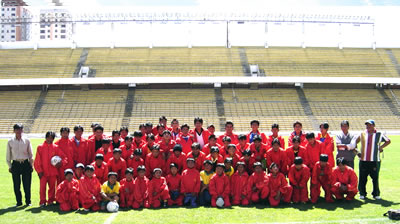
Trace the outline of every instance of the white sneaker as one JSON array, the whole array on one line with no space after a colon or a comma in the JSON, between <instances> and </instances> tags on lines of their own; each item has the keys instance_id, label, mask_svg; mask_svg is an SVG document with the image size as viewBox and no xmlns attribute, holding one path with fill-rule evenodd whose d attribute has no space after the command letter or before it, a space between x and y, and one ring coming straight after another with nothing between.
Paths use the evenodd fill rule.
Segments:
<instances>
[{"instance_id":1,"label":"white sneaker","mask_svg":"<svg viewBox=\"0 0 400 224\"><path fill-rule=\"evenodd\" d=\"M365 196L360 195L359 199L361 200L365 200Z\"/></svg>"},{"instance_id":2,"label":"white sneaker","mask_svg":"<svg viewBox=\"0 0 400 224\"><path fill-rule=\"evenodd\" d=\"M379 200L383 199L379 196L375 196L374 199Z\"/></svg>"},{"instance_id":3,"label":"white sneaker","mask_svg":"<svg viewBox=\"0 0 400 224\"><path fill-rule=\"evenodd\" d=\"M86 208L82 209L86 212L89 212L91 210L89 209L84 209Z\"/></svg>"}]
</instances>

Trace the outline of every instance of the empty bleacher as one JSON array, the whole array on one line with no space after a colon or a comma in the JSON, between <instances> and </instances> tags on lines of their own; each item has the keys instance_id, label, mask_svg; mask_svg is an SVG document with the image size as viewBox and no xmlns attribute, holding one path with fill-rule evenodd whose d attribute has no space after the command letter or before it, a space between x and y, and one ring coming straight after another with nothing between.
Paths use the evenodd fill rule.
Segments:
<instances>
[{"instance_id":1,"label":"empty bleacher","mask_svg":"<svg viewBox=\"0 0 400 224\"><path fill-rule=\"evenodd\" d=\"M247 48L246 51L249 64L258 64L260 68L265 70L266 75L277 76L308 76L357 77L399 77L387 53L382 49L375 50L369 49L350 49L324 48L280 48L276 47L267 49L259 48Z\"/></svg>"},{"instance_id":2,"label":"empty bleacher","mask_svg":"<svg viewBox=\"0 0 400 224\"><path fill-rule=\"evenodd\" d=\"M0 50L0 79L38 78L72 78L82 50L80 49L73 50L69 49L48 49L30 50Z\"/></svg>"},{"instance_id":3,"label":"empty bleacher","mask_svg":"<svg viewBox=\"0 0 400 224\"><path fill-rule=\"evenodd\" d=\"M133 77L174 76L242 76L243 74L239 56L237 49L230 49L213 47L215 48L155 48L151 49L147 48L126 48L110 49L104 48L94 49L90 49L88 57L85 65L96 70L96 77L135 76Z\"/></svg>"},{"instance_id":4,"label":"empty bleacher","mask_svg":"<svg viewBox=\"0 0 400 224\"><path fill-rule=\"evenodd\" d=\"M106 132L109 132L115 129L119 129L121 125L124 113L126 100L127 90L125 89L117 89L115 90L91 90L87 91L77 90L50 90L47 94L47 96L39 114L33 125L31 133L42 133L48 130L58 131L60 127L65 126L72 127L78 124L82 125L88 132L91 122L100 122L104 127Z\"/></svg>"}]
</instances>

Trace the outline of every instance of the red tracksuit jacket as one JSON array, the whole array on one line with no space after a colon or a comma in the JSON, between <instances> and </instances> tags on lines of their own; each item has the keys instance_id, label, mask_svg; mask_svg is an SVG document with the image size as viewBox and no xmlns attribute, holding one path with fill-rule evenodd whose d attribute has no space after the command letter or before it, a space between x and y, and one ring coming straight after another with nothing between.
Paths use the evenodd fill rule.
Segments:
<instances>
[{"instance_id":1,"label":"red tracksuit jacket","mask_svg":"<svg viewBox=\"0 0 400 224\"><path fill-rule=\"evenodd\" d=\"M169 191L166 179L165 177L161 177L158 179L153 177L153 179L149 181L148 190L150 203L152 203L155 199L159 198L162 191ZM155 191L156 195L152 195Z\"/></svg>"},{"instance_id":2,"label":"red tracksuit jacket","mask_svg":"<svg viewBox=\"0 0 400 224\"><path fill-rule=\"evenodd\" d=\"M168 187L170 191L179 191L181 190L181 186L182 176L180 174L176 174L176 176L174 176L171 174L169 174L166 178Z\"/></svg>"},{"instance_id":3,"label":"red tracksuit jacket","mask_svg":"<svg viewBox=\"0 0 400 224\"><path fill-rule=\"evenodd\" d=\"M268 168L272 163L272 162L276 163L279 167L280 172L284 173L282 174L287 174L288 170L287 163L287 156L285 151L281 148L279 148L279 150L275 152L273 148L272 148L268 150L266 154L267 166Z\"/></svg>"},{"instance_id":4,"label":"red tracksuit jacket","mask_svg":"<svg viewBox=\"0 0 400 224\"><path fill-rule=\"evenodd\" d=\"M258 131L256 134L261 136L262 141L260 141L264 144L267 144L267 138L265 134L266 133L262 133ZM253 133L251 132L247 134L247 142L251 143L250 142L250 135Z\"/></svg>"},{"instance_id":5,"label":"red tracksuit jacket","mask_svg":"<svg viewBox=\"0 0 400 224\"><path fill-rule=\"evenodd\" d=\"M133 159L129 159L127 162L127 167L129 168L133 168L134 173L133 175L135 179L138 175L137 171L137 167L141 165L145 165L145 163L143 159L141 158L138 160L137 161L134 157Z\"/></svg>"},{"instance_id":6,"label":"red tracksuit jacket","mask_svg":"<svg viewBox=\"0 0 400 224\"><path fill-rule=\"evenodd\" d=\"M306 136L302 131L300 134L300 145L305 147L308 142L306 138ZM292 132L290 136L289 135L288 144L289 147L292 146L292 141L293 137L297 136L296 135L295 132Z\"/></svg>"},{"instance_id":7,"label":"red tracksuit jacket","mask_svg":"<svg viewBox=\"0 0 400 224\"><path fill-rule=\"evenodd\" d=\"M43 173L44 176L48 177L53 176L57 176L58 174L58 170L55 166L51 165L51 158L54 156L58 156L62 158L62 166L64 166L65 167L68 163L68 159L62 151L58 146L54 144L50 144L50 145L45 142L41 144L37 147L37 149L36 154L34 162L34 167L38 174L39 173Z\"/></svg>"},{"instance_id":8,"label":"red tracksuit jacket","mask_svg":"<svg viewBox=\"0 0 400 224\"><path fill-rule=\"evenodd\" d=\"M308 162L307 166L312 170L316 162L318 162L320 158L320 156L324 150L324 146L320 141L316 140L315 139L315 143L313 147L311 144L307 144L306 147L308 155Z\"/></svg>"},{"instance_id":9,"label":"red tracksuit jacket","mask_svg":"<svg viewBox=\"0 0 400 224\"><path fill-rule=\"evenodd\" d=\"M327 184L331 184L332 172L332 168L328 162L326 166L324 169L322 169L319 160L315 165L312 171L312 179L311 177L312 184L318 184L318 182L324 183ZM324 171L324 175L322 176L320 176L320 175L322 171Z\"/></svg>"},{"instance_id":10,"label":"red tracksuit jacket","mask_svg":"<svg viewBox=\"0 0 400 224\"><path fill-rule=\"evenodd\" d=\"M243 172L241 176L237 170L231 177L230 184L231 182L231 196L236 198L240 198L243 195L247 196L247 188L249 176L248 176L247 172Z\"/></svg>"},{"instance_id":11,"label":"red tracksuit jacket","mask_svg":"<svg viewBox=\"0 0 400 224\"><path fill-rule=\"evenodd\" d=\"M138 177L135 179L134 186L134 198L136 202L140 204L140 203L145 201L148 200L149 196L148 190L149 180L145 175L143 178Z\"/></svg>"},{"instance_id":12,"label":"red tracksuit jacket","mask_svg":"<svg viewBox=\"0 0 400 224\"><path fill-rule=\"evenodd\" d=\"M223 172L221 176L220 176L216 174L210 179L209 186L209 191L211 196L214 197L222 196L223 197L229 197L230 193L231 193L230 186L230 182L228 177L227 177Z\"/></svg>"},{"instance_id":13,"label":"red tracksuit jacket","mask_svg":"<svg viewBox=\"0 0 400 224\"><path fill-rule=\"evenodd\" d=\"M252 156L259 162L265 158L265 155L268 149L267 150L267 145L263 144L261 144L260 148L257 150L254 143L251 143L250 148L251 153L252 151Z\"/></svg>"},{"instance_id":14,"label":"red tracksuit jacket","mask_svg":"<svg viewBox=\"0 0 400 224\"><path fill-rule=\"evenodd\" d=\"M198 170L194 168L192 169L185 169L182 173L181 192L182 194L187 193L199 193L200 189L200 174Z\"/></svg>"},{"instance_id":15,"label":"red tracksuit jacket","mask_svg":"<svg viewBox=\"0 0 400 224\"><path fill-rule=\"evenodd\" d=\"M246 166L246 170L249 175L253 173L254 171L254 170L253 166L256 161L254 157L252 155L249 159L249 160L246 161L244 157L245 156L242 156L240 161L244 162Z\"/></svg>"},{"instance_id":16,"label":"red tracksuit jacket","mask_svg":"<svg viewBox=\"0 0 400 224\"><path fill-rule=\"evenodd\" d=\"M62 138L55 142L55 143L62 151L64 153L67 158L68 162L65 166L61 168L64 170L69 168L74 170L75 166L73 158L73 149L71 144L69 140L70 139L64 139Z\"/></svg>"},{"instance_id":17,"label":"red tracksuit jacket","mask_svg":"<svg viewBox=\"0 0 400 224\"><path fill-rule=\"evenodd\" d=\"M166 173L165 164L165 160L162 158L161 151L157 158L152 155L154 154L150 153L148 154L145 161L146 172L146 176L149 177L153 176L152 175L152 173L155 168L159 168L162 169L164 176Z\"/></svg>"},{"instance_id":18,"label":"red tracksuit jacket","mask_svg":"<svg viewBox=\"0 0 400 224\"><path fill-rule=\"evenodd\" d=\"M162 139L157 143L160 147L160 153L162 153L166 156L169 154L172 153L173 147L174 147L176 143L175 141L171 139L168 143L164 142L164 140ZM164 157L166 158L168 157L166 157Z\"/></svg>"},{"instance_id":19,"label":"red tracksuit jacket","mask_svg":"<svg viewBox=\"0 0 400 224\"><path fill-rule=\"evenodd\" d=\"M189 134L185 136L184 136L181 134L179 134L178 138L176 140L176 144L181 144L183 149L182 152L186 154L189 154L187 153L191 152L191 147L194 142L195 142L193 136L192 136ZM186 137L187 139L184 138Z\"/></svg>"},{"instance_id":20,"label":"red tracksuit jacket","mask_svg":"<svg viewBox=\"0 0 400 224\"><path fill-rule=\"evenodd\" d=\"M240 157L243 156L242 154L245 150L250 148L250 143L246 143L243 147L239 144L236 145L236 150L237 148L236 152Z\"/></svg>"},{"instance_id":21,"label":"red tracksuit jacket","mask_svg":"<svg viewBox=\"0 0 400 224\"><path fill-rule=\"evenodd\" d=\"M96 162L92 162L91 164L95 169L94 173L101 184L107 181L108 179L108 172L109 172L108 168L107 163L103 162L99 168L96 164Z\"/></svg>"},{"instance_id":22,"label":"red tracksuit jacket","mask_svg":"<svg viewBox=\"0 0 400 224\"><path fill-rule=\"evenodd\" d=\"M203 166L203 162L205 161L206 156L201 150L197 158L196 157L195 159L193 155L191 151L188 155L187 153L187 158L194 158L195 160L195 164L196 162L195 168L200 172L202 170Z\"/></svg>"},{"instance_id":23,"label":"red tracksuit jacket","mask_svg":"<svg viewBox=\"0 0 400 224\"><path fill-rule=\"evenodd\" d=\"M202 134L204 145L208 144L208 139L210 135L210 132L209 131L202 128ZM189 131L189 135L190 133L193 137L193 139L196 143L197 141L197 136L196 131L197 130L193 129Z\"/></svg>"},{"instance_id":24,"label":"red tracksuit jacket","mask_svg":"<svg viewBox=\"0 0 400 224\"><path fill-rule=\"evenodd\" d=\"M202 152L204 152L207 157L210 153L210 152L212 145L211 147L210 143L209 143L205 145L204 146L202 150ZM220 151L222 147L217 142L216 145L213 146L217 146Z\"/></svg>"},{"instance_id":25,"label":"red tracksuit jacket","mask_svg":"<svg viewBox=\"0 0 400 224\"><path fill-rule=\"evenodd\" d=\"M267 141L267 143L268 147L272 147L272 143L274 139L274 138L272 135L268 136ZM283 137L281 136L279 136L277 137L280 142L280 147L284 149L285 147L285 142Z\"/></svg>"},{"instance_id":26,"label":"red tracksuit jacket","mask_svg":"<svg viewBox=\"0 0 400 224\"><path fill-rule=\"evenodd\" d=\"M110 147L106 149L105 149L102 147L97 150L96 154L103 154L104 158L104 161L107 162L113 157L113 149L110 148L112 148L110 143Z\"/></svg>"},{"instance_id":27,"label":"red tracksuit jacket","mask_svg":"<svg viewBox=\"0 0 400 224\"><path fill-rule=\"evenodd\" d=\"M261 173L257 173L255 172L249 177L248 182L247 191L249 196L252 194L253 190L252 188L255 186L258 190L262 190L263 187L268 187L268 178L265 172L263 170Z\"/></svg>"},{"instance_id":28,"label":"red tracksuit jacket","mask_svg":"<svg viewBox=\"0 0 400 224\"><path fill-rule=\"evenodd\" d=\"M217 159L214 159L211 154L210 154L206 156L205 160L210 160L214 163L224 163L224 157L221 155L219 153Z\"/></svg>"},{"instance_id":29,"label":"red tracksuit jacket","mask_svg":"<svg viewBox=\"0 0 400 224\"><path fill-rule=\"evenodd\" d=\"M75 137L73 137L69 140L73 151L73 158L74 166L79 163L81 163L85 165L85 166L91 163L90 154L87 140L83 138L81 138L79 145L79 147L75 141Z\"/></svg>"},{"instance_id":30,"label":"red tracksuit jacket","mask_svg":"<svg viewBox=\"0 0 400 224\"><path fill-rule=\"evenodd\" d=\"M56 192L56 198L58 203L68 203L69 201L70 196L76 195L74 196L78 197L79 187L79 181L73 178L71 182L65 180L58 185Z\"/></svg>"},{"instance_id":31,"label":"red tracksuit jacket","mask_svg":"<svg viewBox=\"0 0 400 224\"><path fill-rule=\"evenodd\" d=\"M120 147L121 151L122 151L121 158L122 158L126 161L128 161L133 153L134 149L135 150L133 146L134 145L130 145L130 146L128 149L126 145L124 145Z\"/></svg>"},{"instance_id":32,"label":"red tracksuit jacket","mask_svg":"<svg viewBox=\"0 0 400 224\"><path fill-rule=\"evenodd\" d=\"M125 178L125 172L127 168L126 161L122 158L118 159L120 160L115 160L115 158L111 158L108 162L107 164L109 172L115 172L119 175L117 177L118 181L124 178Z\"/></svg>"},{"instance_id":33,"label":"red tracksuit jacket","mask_svg":"<svg viewBox=\"0 0 400 224\"><path fill-rule=\"evenodd\" d=\"M226 135L227 136L231 138L231 144L235 144L235 145L239 143L238 136L237 134L232 133L232 135L227 135L225 132L223 135L219 136L217 140L218 144L223 145L223 139Z\"/></svg>"},{"instance_id":34,"label":"red tracksuit jacket","mask_svg":"<svg viewBox=\"0 0 400 224\"><path fill-rule=\"evenodd\" d=\"M101 190L101 185L98 179L95 177L90 178L85 175L80 179L79 184L79 192L80 202L83 203L89 203L93 201L93 196L96 198L97 202L100 202L101 198L100 194Z\"/></svg>"},{"instance_id":35,"label":"red tracksuit jacket","mask_svg":"<svg viewBox=\"0 0 400 224\"><path fill-rule=\"evenodd\" d=\"M345 184L347 187L348 191L357 191L357 189L358 179L356 174L352 168L347 166L346 165L345 171L342 173L339 168L340 167L335 167L332 172L332 178L331 182L332 186L340 187L342 185L340 184Z\"/></svg>"},{"instance_id":36,"label":"red tracksuit jacket","mask_svg":"<svg viewBox=\"0 0 400 224\"><path fill-rule=\"evenodd\" d=\"M287 186L289 186L287 181L285 177L282 173L278 173L276 177L273 176L272 173L270 173L266 176L268 176L268 180L270 192L270 196L268 197L275 197L278 191L278 190L283 194L285 194L287 191Z\"/></svg>"},{"instance_id":37,"label":"red tracksuit jacket","mask_svg":"<svg viewBox=\"0 0 400 224\"><path fill-rule=\"evenodd\" d=\"M182 152L180 156L178 158L173 152L170 156L167 161L166 166L166 171L168 175L170 172L170 165L171 163L175 163L178 167L178 173L182 173L182 172L186 166L186 154Z\"/></svg>"},{"instance_id":38,"label":"red tracksuit jacket","mask_svg":"<svg viewBox=\"0 0 400 224\"><path fill-rule=\"evenodd\" d=\"M130 180L132 181L127 181L127 179L125 178L120 181L120 194L121 202L122 206L132 206L134 199L134 179Z\"/></svg>"},{"instance_id":39,"label":"red tracksuit jacket","mask_svg":"<svg viewBox=\"0 0 400 224\"><path fill-rule=\"evenodd\" d=\"M227 154L224 159L225 160L227 158L232 158L233 162L232 163L232 165L235 169L236 167L237 162L241 161L240 160L240 156L238 154L234 154L234 155L233 157L228 154Z\"/></svg>"},{"instance_id":40,"label":"red tracksuit jacket","mask_svg":"<svg viewBox=\"0 0 400 224\"><path fill-rule=\"evenodd\" d=\"M307 166L303 164L301 169L299 170L297 170L294 164L290 167L288 176L289 178L290 184L295 186L304 187L306 188L307 187L307 183L310 177L310 170Z\"/></svg>"},{"instance_id":41,"label":"red tracksuit jacket","mask_svg":"<svg viewBox=\"0 0 400 224\"><path fill-rule=\"evenodd\" d=\"M327 133L323 142L321 140L322 136L320 132L315 140L320 140L324 146L324 150L320 153L325 154L326 154L330 157L329 158L328 162L333 166L335 165L334 161L335 161L333 153L334 151L334 141L332 137Z\"/></svg>"},{"instance_id":42,"label":"red tracksuit jacket","mask_svg":"<svg viewBox=\"0 0 400 224\"><path fill-rule=\"evenodd\" d=\"M297 155L303 159L303 163L307 165L309 160L307 150L306 152L306 148L300 145L296 156L294 150L293 146L288 147L285 151L286 151L286 153L288 160L287 159L288 167L290 167L294 164L294 160Z\"/></svg>"}]
</instances>

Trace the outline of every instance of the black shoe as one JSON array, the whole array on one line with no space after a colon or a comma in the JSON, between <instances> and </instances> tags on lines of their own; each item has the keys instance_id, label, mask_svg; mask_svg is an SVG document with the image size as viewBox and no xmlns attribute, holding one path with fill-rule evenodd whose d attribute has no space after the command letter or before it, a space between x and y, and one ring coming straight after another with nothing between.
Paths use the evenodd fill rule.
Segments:
<instances>
[{"instance_id":1,"label":"black shoe","mask_svg":"<svg viewBox=\"0 0 400 224\"><path fill-rule=\"evenodd\" d=\"M22 206L22 202L18 202L16 205L18 208L18 206Z\"/></svg>"},{"instance_id":2,"label":"black shoe","mask_svg":"<svg viewBox=\"0 0 400 224\"><path fill-rule=\"evenodd\" d=\"M167 202L163 202L163 206L165 209L168 205Z\"/></svg>"}]
</instances>

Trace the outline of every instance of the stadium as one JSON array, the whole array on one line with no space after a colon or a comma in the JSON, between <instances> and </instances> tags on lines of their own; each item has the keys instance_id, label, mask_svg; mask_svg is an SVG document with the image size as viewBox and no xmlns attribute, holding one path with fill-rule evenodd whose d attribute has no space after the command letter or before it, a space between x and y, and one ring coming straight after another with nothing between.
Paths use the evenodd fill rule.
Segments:
<instances>
[{"instance_id":1,"label":"stadium","mask_svg":"<svg viewBox=\"0 0 400 224\"><path fill-rule=\"evenodd\" d=\"M245 6L237 1L194 3L151 6L133 6L85 5L81 7L74 1L50 1L43 6L31 5L29 1L15 0L2 0L0 22L0 147L4 150L0 155L3 160L0 173L0 222L5 223L122 223L389 223L393 222L381 215L391 209L400 209L399 176L396 165L400 158L398 150L400 114L400 33L396 28L399 17L400 1L338 1L334 4L313 4L301 7L288 0L292 7L279 6L256 0ZM344 202L326 203L321 197L317 204L288 204L274 208L263 202L252 206L234 206L228 209L174 207L163 209L122 209L117 213L76 211L63 213L56 205L39 208L39 179L35 170L32 174L32 206L16 207L11 175L5 162L7 141L14 136L13 127L15 123L23 123L25 136L31 140L33 150L44 141L45 133L52 130L60 137L59 128L80 125L84 128L84 137L91 135L91 123L96 122L102 125L107 136L123 127L128 127L130 133L139 130L141 124L150 122L156 127L160 116L166 116L168 125L176 118L180 125L187 123L193 129L195 116L204 119L204 128L214 124L216 136L224 134L226 121L233 121L235 134L248 134L251 130L251 120L260 121L260 132L270 135L272 124L278 123L287 145L295 121L301 121L304 132L320 132L320 123L329 122L329 134L333 136L341 133L341 122L348 119L351 133L364 132L366 120L375 120L377 130L390 137L392 143L381 156L382 164L380 172L381 200L367 199ZM356 157L354 169L358 176L358 162ZM367 185L368 193L373 189L370 181Z\"/></svg>"}]
</instances>

